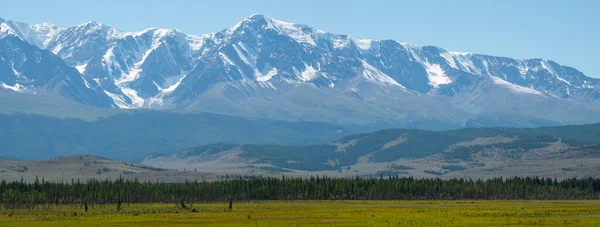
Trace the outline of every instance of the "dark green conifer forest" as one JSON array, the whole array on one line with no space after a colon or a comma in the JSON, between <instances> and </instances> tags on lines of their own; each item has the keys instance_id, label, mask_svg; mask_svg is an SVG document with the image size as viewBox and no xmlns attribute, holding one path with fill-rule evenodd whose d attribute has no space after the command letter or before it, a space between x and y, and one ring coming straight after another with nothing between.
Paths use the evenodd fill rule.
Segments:
<instances>
[{"instance_id":1,"label":"dark green conifer forest","mask_svg":"<svg viewBox=\"0 0 600 227\"><path fill-rule=\"evenodd\" d=\"M84 182L73 180L69 182L47 182L40 180L33 182L0 182L0 200L3 207L8 209L21 208L30 208L63 204L81 204L82 206L106 204L152 203L202 203L235 201L233 202L260 200L459 200L467 199L516 200L600 199L600 179L571 179L559 180L548 178L527 177L499 178L484 180L454 179L449 180L404 178L394 177L344 179L324 177L296 178L276 178L268 177L228 176L225 180L210 182L199 182L171 183L130 181L122 179L114 180L91 180Z\"/></svg>"}]
</instances>

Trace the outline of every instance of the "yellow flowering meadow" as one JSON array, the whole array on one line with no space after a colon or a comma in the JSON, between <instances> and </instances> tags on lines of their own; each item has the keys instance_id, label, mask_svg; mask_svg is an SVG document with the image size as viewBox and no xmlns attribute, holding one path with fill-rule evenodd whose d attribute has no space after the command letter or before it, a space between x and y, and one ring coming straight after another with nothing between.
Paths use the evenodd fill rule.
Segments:
<instances>
[{"instance_id":1,"label":"yellow flowering meadow","mask_svg":"<svg viewBox=\"0 0 600 227\"><path fill-rule=\"evenodd\" d=\"M116 205L89 205L86 213L84 205L62 205L13 210L9 209L0 209L0 226L182 226L186 225L209 226L462 226L600 226L600 201L483 201L265 201L234 203L230 212L227 203L195 204L188 204L186 209L178 208L175 203L171 204L123 204L118 211Z\"/></svg>"}]
</instances>

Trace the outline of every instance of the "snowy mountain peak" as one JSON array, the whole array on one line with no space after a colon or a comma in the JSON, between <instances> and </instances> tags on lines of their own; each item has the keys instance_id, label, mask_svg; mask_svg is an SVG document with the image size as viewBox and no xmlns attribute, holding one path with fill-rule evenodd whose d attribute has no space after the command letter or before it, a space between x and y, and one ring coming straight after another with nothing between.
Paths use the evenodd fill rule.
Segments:
<instances>
[{"instance_id":1,"label":"snowy mountain peak","mask_svg":"<svg viewBox=\"0 0 600 227\"><path fill-rule=\"evenodd\" d=\"M237 33L244 33L249 32L253 34L268 30L276 31L280 35L288 36L300 43L306 43L315 46L318 33L319 34L326 34L326 32L307 25L297 24L279 20L260 14L254 14L247 17L226 31L226 35L231 36Z\"/></svg>"},{"instance_id":2,"label":"snowy mountain peak","mask_svg":"<svg viewBox=\"0 0 600 227\"><path fill-rule=\"evenodd\" d=\"M269 28L274 28L279 29L283 26L291 26L306 27L310 27L307 25L297 24L285 21L279 20L276 19L262 14L253 14L247 17L239 23L237 24L259 24L263 25L264 24L268 25Z\"/></svg>"},{"instance_id":3,"label":"snowy mountain peak","mask_svg":"<svg viewBox=\"0 0 600 227\"><path fill-rule=\"evenodd\" d=\"M238 24L249 23L254 22L263 23L276 22L280 21L268 16L267 16L263 14L251 14L243 19L242 21L238 22Z\"/></svg>"},{"instance_id":4,"label":"snowy mountain peak","mask_svg":"<svg viewBox=\"0 0 600 227\"><path fill-rule=\"evenodd\" d=\"M54 38L55 37L62 31L67 28L60 26L58 26L53 24L45 23L40 23L42 24L37 24L33 26L33 28L38 35L38 37L41 43L43 48L47 47Z\"/></svg>"},{"instance_id":5,"label":"snowy mountain peak","mask_svg":"<svg viewBox=\"0 0 600 227\"><path fill-rule=\"evenodd\" d=\"M257 13L253 14L252 14L245 18L245 19L250 20L274 20L274 19L270 17L263 14Z\"/></svg>"},{"instance_id":6,"label":"snowy mountain peak","mask_svg":"<svg viewBox=\"0 0 600 227\"><path fill-rule=\"evenodd\" d=\"M2 20L0 23L0 38L10 35L15 36L29 43L45 48L51 39L63 28L61 27L44 23L42 24L32 26L27 24L9 20L7 21Z\"/></svg>"},{"instance_id":7,"label":"snowy mountain peak","mask_svg":"<svg viewBox=\"0 0 600 227\"><path fill-rule=\"evenodd\" d=\"M451 51L433 46L418 46L391 40L358 39L347 35L329 33L310 26L282 21L260 14L252 14L228 29L203 35L187 35L176 29L151 28L136 32L124 32L94 21L67 28L49 24L30 25L9 21L0 23L0 41L5 36L10 35L58 55L72 70L73 78L82 77L84 87L95 87L112 100L112 104L121 108L202 108L215 104L206 100L245 105L252 110L252 99L266 107L278 108L280 103L291 104L281 95L288 94L298 98L298 108L304 111L316 107L343 115L344 110L320 105L307 100L321 100L327 104L337 100L350 101L347 106L356 106L368 103L376 109L386 110L376 115L402 116L412 121L431 115L430 107L441 108L439 112L448 114L440 117L451 117L467 113L476 116L481 113L501 113L504 106L489 105L497 100L505 102L513 109L525 110L531 106L541 106L556 102L574 102L590 105L600 104L600 80L588 77L573 68L560 65L553 61L537 59L517 59ZM19 90L27 83L11 79L0 80L6 89ZM15 77L27 74L11 69L12 63L3 68ZM297 113L277 109L285 116L292 116ZM285 106L291 110L299 110L294 106Z\"/></svg>"},{"instance_id":8,"label":"snowy mountain peak","mask_svg":"<svg viewBox=\"0 0 600 227\"><path fill-rule=\"evenodd\" d=\"M186 35L177 29L158 28L152 27L154 28L148 28L138 32L128 32L123 34L126 36L130 36L137 37L150 34L157 37L174 36L186 36Z\"/></svg>"},{"instance_id":9,"label":"snowy mountain peak","mask_svg":"<svg viewBox=\"0 0 600 227\"><path fill-rule=\"evenodd\" d=\"M187 36L185 34L180 31L176 29L169 29L161 28L157 28L153 30L154 36L158 38L167 37Z\"/></svg>"},{"instance_id":10,"label":"snowy mountain peak","mask_svg":"<svg viewBox=\"0 0 600 227\"><path fill-rule=\"evenodd\" d=\"M75 26L74 29L79 32L85 32L86 35L100 32L106 34L108 40L109 39L116 39L123 38L125 33L115 28L93 21L88 21L88 22L78 25Z\"/></svg>"},{"instance_id":11,"label":"snowy mountain peak","mask_svg":"<svg viewBox=\"0 0 600 227\"><path fill-rule=\"evenodd\" d=\"M106 26L101 23L94 21L87 21L87 22L77 25L74 27L79 27L96 28L105 28L109 26Z\"/></svg>"},{"instance_id":12,"label":"snowy mountain peak","mask_svg":"<svg viewBox=\"0 0 600 227\"><path fill-rule=\"evenodd\" d=\"M11 35L18 36L14 29L10 27L10 26L5 23L0 23L0 38L2 38L6 36Z\"/></svg>"},{"instance_id":13,"label":"snowy mountain peak","mask_svg":"<svg viewBox=\"0 0 600 227\"><path fill-rule=\"evenodd\" d=\"M267 28L271 24L272 18L265 16L261 14L253 14L249 16L240 21L232 27L227 30L227 34L231 35L232 34L236 32L240 32L245 29L247 28L260 29Z\"/></svg>"},{"instance_id":14,"label":"snowy mountain peak","mask_svg":"<svg viewBox=\"0 0 600 227\"><path fill-rule=\"evenodd\" d=\"M73 30L78 31L87 31L91 32L93 31L102 30L106 31L110 29L111 28L107 26L101 23L100 23L93 21L89 21L84 23L76 25L73 28Z\"/></svg>"}]
</instances>

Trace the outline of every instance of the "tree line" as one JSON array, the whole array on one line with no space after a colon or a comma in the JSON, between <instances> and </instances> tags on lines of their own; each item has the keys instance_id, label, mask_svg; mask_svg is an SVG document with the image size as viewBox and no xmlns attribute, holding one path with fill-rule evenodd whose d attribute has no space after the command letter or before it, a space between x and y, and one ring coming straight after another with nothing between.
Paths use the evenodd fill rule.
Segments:
<instances>
[{"instance_id":1,"label":"tree line","mask_svg":"<svg viewBox=\"0 0 600 227\"><path fill-rule=\"evenodd\" d=\"M16 181L12 182L0 181L0 201L4 208L30 208L42 205L67 204L77 204L86 205L136 203L176 203L181 202L196 203L261 200L454 200L472 199L499 200L509 199L516 200L588 199L600 199L600 179L595 178L558 180L549 178L527 177L497 178L485 180L457 179L419 179L410 177L348 178L312 177L308 178L244 177L240 176L212 182L198 181L179 183L145 182L120 178L116 180L103 180L93 179L83 182L76 180L68 182L49 182L37 180L33 182Z\"/></svg>"}]
</instances>

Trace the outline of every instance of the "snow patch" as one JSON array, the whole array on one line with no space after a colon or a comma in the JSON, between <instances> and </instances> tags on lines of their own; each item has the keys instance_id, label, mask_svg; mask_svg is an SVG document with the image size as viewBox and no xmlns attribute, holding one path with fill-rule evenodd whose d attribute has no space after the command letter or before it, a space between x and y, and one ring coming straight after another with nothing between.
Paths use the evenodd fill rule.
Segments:
<instances>
[{"instance_id":1,"label":"snow patch","mask_svg":"<svg viewBox=\"0 0 600 227\"><path fill-rule=\"evenodd\" d=\"M256 64L256 58L247 50L242 42L240 42L236 45L232 45L234 49L242 61L247 65L254 68Z\"/></svg>"},{"instance_id":2,"label":"snow patch","mask_svg":"<svg viewBox=\"0 0 600 227\"><path fill-rule=\"evenodd\" d=\"M570 86L572 86L572 84L563 78L557 75L555 75L557 79L569 85Z\"/></svg>"},{"instance_id":3,"label":"snow patch","mask_svg":"<svg viewBox=\"0 0 600 227\"><path fill-rule=\"evenodd\" d=\"M191 50L196 51L200 50L205 46L206 40L210 37L214 35L214 33L210 33L210 34L200 36L196 35L191 35L186 37L187 41L188 39L189 44L188 44Z\"/></svg>"},{"instance_id":4,"label":"snow patch","mask_svg":"<svg viewBox=\"0 0 600 227\"><path fill-rule=\"evenodd\" d=\"M413 59L408 58L411 62L414 58L415 61L422 62L421 58L417 55L416 50L418 50L418 47L405 43L400 43L400 45L406 49L412 57Z\"/></svg>"},{"instance_id":5,"label":"snow patch","mask_svg":"<svg viewBox=\"0 0 600 227\"><path fill-rule=\"evenodd\" d=\"M21 76L21 73L17 71L14 67L14 61L13 63L12 70L14 75L18 78Z\"/></svg>"},{"instance_id":6,"label":"snow patch","mask_svg":"<svg viewBox=\"0 0 600 227\"><path fill-rule=\"evenodd\" d=\"M219 55L223 61L224 65L231 65L235 66L235 65L224 53L220 52L219 51Z\"/></svg>"},{"instance_id":7,"label":"snow patch","mask_svg":"<svg viewBox=\"0 0 600 227\"><path fill-rule=\"evenodd\" d=\"M168 88L162 88L155 84L159 90L159 92L164 94L173 92L180 84L181 83L183 79L185 79L187 75L185 75L181 77L176 83L172 85L167 87Z\"/></svg>"},{"instance_id":8,"label":"snow patch","mask_svg":"<svg viewBox=\"0 0 600 227\"><path fill-rule=\"evenodd\" d=\"M268 72L268 73L264 75L260 75L256 76L256 80L260 82L264 82L268 81L279 72L278 71L275 67Z\"/></svg>"},{"instance_id":9,"label":"snow patch","mask_svg":"<svg viewBox=\"0 0 600 227\"><path fill-rule=\"evenodd\" d=\"M4 83L1 84L4 89L12 90L13 91L22 93L25 88L18 83L15 83L15 85L11 86Z\"/></svg>"},{"instance_id":10,"label":"snow patch","mask_svg":"<svg viewBox=\"0 0 600 227\"><path fill-rule=\"evenodd\" d=\"M545 92L544 93L553 97L553 98L560 99L560 97L556 96L558 95L553 94L550 92L546 90L544 90Z\"/></svg>"},{"instance_id":11,"label":"snow patch","mask_svg":"<svg viewBox=\"0 0 600 227\"><path fill-rule=\"evenodd\" d=\"M454 52L445 51L441 53L440 52L440 56L445 59L448 64L453 68L465 71L470 73L477 74L481 74L481 71L476 67L471 59L472 53L468 53Z\"/></svg>"},{"instance_id":12,"label":"snow patch","mask_svg":"<svg viewBox=\"0 0 600 227\"><path fill-rule=\"evenodd\" d=\"M305 64L305 70L301 73L300 78L301 76L302 81L307 82L307 81L311 81L317 77L318 77L318 72L316 69L309 65Z\"/></svg>"},{"instance_id":13,"label":"snow patch","mask_svg":"<svg viewBox=\"0 0 600 227\"><path fill-rule=\"evenodd\" d=\"M0 35L2 35L2 37L10 35L18 36L14 30L9 26L5 23L0 23Z\"/></svg>"},{"instance_id":14,"label":"snow patch","mask_svg":"<svg viewBox=\"0 0 600 227\"><path fill-rule=\"evenodd\" d=\"M404 89L407 89L402 85L400 84L392 78L366 62L367 61L361 60L363 67L363 77L368 81L376 83L385 84L389 84L401 87Z\"/></svg>"},{"instance_id":15,"label":"snow patch","mask_svg":"<svg viewBox=\"0 0 600 227\"><path fill-rule=\"evenodd\" d=\"M186 75L182 75L178 80L178 81L171 85L165 88L163 88L157 84L153 80L154 85L156 86L159 91L159 93L153 97L150 98L146 100L148 104L149 108L153 106L153 104L157 104L162 105L164 102L164 97L168 94L176 90L184 79L188 76Z\"/></svg>"},{"instance_id":16,"label":"snow patch","mask_svg":"<svg viewBox=\"0 0 600 227\"><path fill-rule=\"evenodd\" d=\"M130 98L132 106L135 107L142 107L145 101L144 99L138 96L137 91L134 90L128 87L122 86L124 87L120 87L122 92L128 97Z\"/></svg>"},{"instance_id":17,"label":"snow patch","mask_svg":"<svg viewBox=\"0 0 600 227\"><path fill-rule=\"evenodd\" d=\"M244 73L241 70L228 56L221 52L219 52L219 55L223 62L223 63L225 66L230 65L236 68L240 75L245 78L246 77ZM231 77L230 78L231 80Z\"/></svg>"},{"instance_id":18,"label":"snow patch","mask_svg":"<svg viewBox=\"0 0 600 227\"><path fill-rule=\"evenodd\" d=\"M454 54L453 54L450 52L443 52L439 54L441 55L440 56L444 58L446 61L452 68L459 69L454 58Z\"/></svg>"},{"instance_id":19,"label":"snow patch","mask_svg":"<svg viewBox=\"0 0 600 227\"><path fill-rule=\"evenodd\" d=\"M79 73L84 74L85 71L88 64L89 63L84 63L86 64L79 65L75 67L79 72Z\"/></svg>"},{"instance_id":20,"label":"snow patch","mask_svg":"<svg viewBox=\"0 0 600 227\"><path fill-rule=\"evenodd\" d=\"M333 46L336 49L341 49L346 48L349 44L351 40L348 38L342 39L344 38L335 38L332 40Z\"/></svg>"},{"instance_id":21,"label":"snow patch","mask_svg":"<svg viewBox=\"0 0 600 227\"><path fill-rule=\"evenodd\" d=\"M470 73L477 74L481 74L481 71L475 66L473 62L470 58L471 54L454 54L453 57L457 64L461 69L466 71Z\"/></svg>"},{"instance_id":22,"label":"snow patch","mask_svg":"<svg viewBox=\"0 0 600 227\"><path fill-rule=\"evenodd\" d=\"M353 41L357 47L363 50L367 50L371 49L373 40L369 39L353 39Z\"/></svg>"},{"instance_id":23,"label":"snow patch","mask_svg":"<svg viewBox=\"0 0 600 227\"><path fill-rule=\"evenodd\" d=\"M105 94L109 96L117 106L118 107L122 109L131 109L132 107L128 105L128 104L121 95L119 95L103 90Z\"/></svg>"},{"instance_id":24,"label":"snow patch","mask_svg":"<svg viewBox=\"0 0 600 227\"><path fill-rule=\"evenodd\" d=\"M528 94L538 95L542 95L542 93L538 91L531 88L529 88L513 84L500 78L494 76L490 76L491 80L492 78L493 83L507 88L517 93Z\"/></svg>"},{"instance_id":25,"label":"snow patch","mask_svg":"<svg viewBox=\"0 0 600 227\"><path fill-rule=\"evenodd\" d=\"M522 77L522 78L526 78L525 77L529 71L530 68L529 67L527 64L527 62L521 61L520 60L518 68L519 72Z\"/></svg>"},{"instance_id":26,"label":"snow patch","mask_svg":"<svg viewBox=\"0 0 600 227\"><path fill-rule=\"evenodd\" d=\"M552 66L548 65L546 61L542 60L541 59L540 63L543 69L547 70L550 74L555 76L557 75L553 69Z\"/></svg>"},{"instance_id":27,"label":"snow patch","mask_svg":"<svg viewBox=\"0 0 600 227\"><path fill-rule=\"evenodd\" d=\"M584 83L582 87L585 88L593 88L597 87L595 86L588 81L586 81L588 80L584 81Z\"/></svg>"},{"instance_id":28,"label":"snow patch","mask_svg":"<svg viewBox=\"0 0 600 227\"><path fill-rule=\"evenodd\" d=\"M300 43L307 43L316 47L316 43L312 36L312 30L314 29L308 27L287 22L271 19L273 18L268 18L270 25L278 30L281 34L286 35Z\"/></svg>"},{"instance_id":29,"label":"snow patch","mask_svg":"<svg viewBox=\"0 0 600 227\"><path fill-rule=\"evenodd\" d=\"M572 86L572 84L565 79L559 76L558 72L557 74L556 72L551 65L548 64L547 61L542 60L540 63L543 69L547 70L550 74L556 77L559 81L564 82L564 83L570 85L568 86Z\"/></svg>"},{"instance_id":30,"label":"snow patch","mask_svg":"<svg viewBox=\"0 0 600 227\"><path fill-rule=\"evenodd\" d=\"M427 62L422 63L424 64L427 74L428 74L429 84L435 88L437 88L441 85L445 84L449 84L453 82L444 72L444 71L439 64L431 64Z\"/></svg>"},{"instance_id":31,"label":"snow patch","mask_svg":"<svg viewBox=\"0 0 600 227\"><path fill-rule=\"evenodd\" d=\"M101 86L100 78L95 78L91 79L96 82L95 83L99 86Z\"/></svg>"},{"instance_id":32,"label":"snow patch","mask_svg":"<svg viewBox=\"0 0 600 227\"><path fill-rule=\"evenodd\" d=\"M459 55L464 56L472 54L473 53L463 52L449 52L454 55Z\"/></svg>"},{"instance_id":33,"label":"snow patch","mask_svg":"<svg viewBox=\"0 0 600 227\"><path fill-rule=\"evenodd\" d=\"M53 48L51 52L55 54L58 54L63 48L64 47L62 43L59 44Z\"/></svg>"},{"instance_id":34,"label":"snow patch","mask_svg":"<svg viewBox=\"0 0 600 227\"><path fill-rule=\"evenodd\" d=\"M109 73L112 74L112 69L113 61L115 60L114 49L116 47L112 47L103 55L102 60L102 61L108 70Z\"/></svg>"},{"instance_id":35,"label":"snow patch","mask_svg":"<svg viewBox=\"0 0 600 227\"><path fill-rule=\"evenodd\" d=\"M91 89L91 87L87 80L82 76L82 79L85 85L88 89Z\"/></svg>"}]
</instances>

